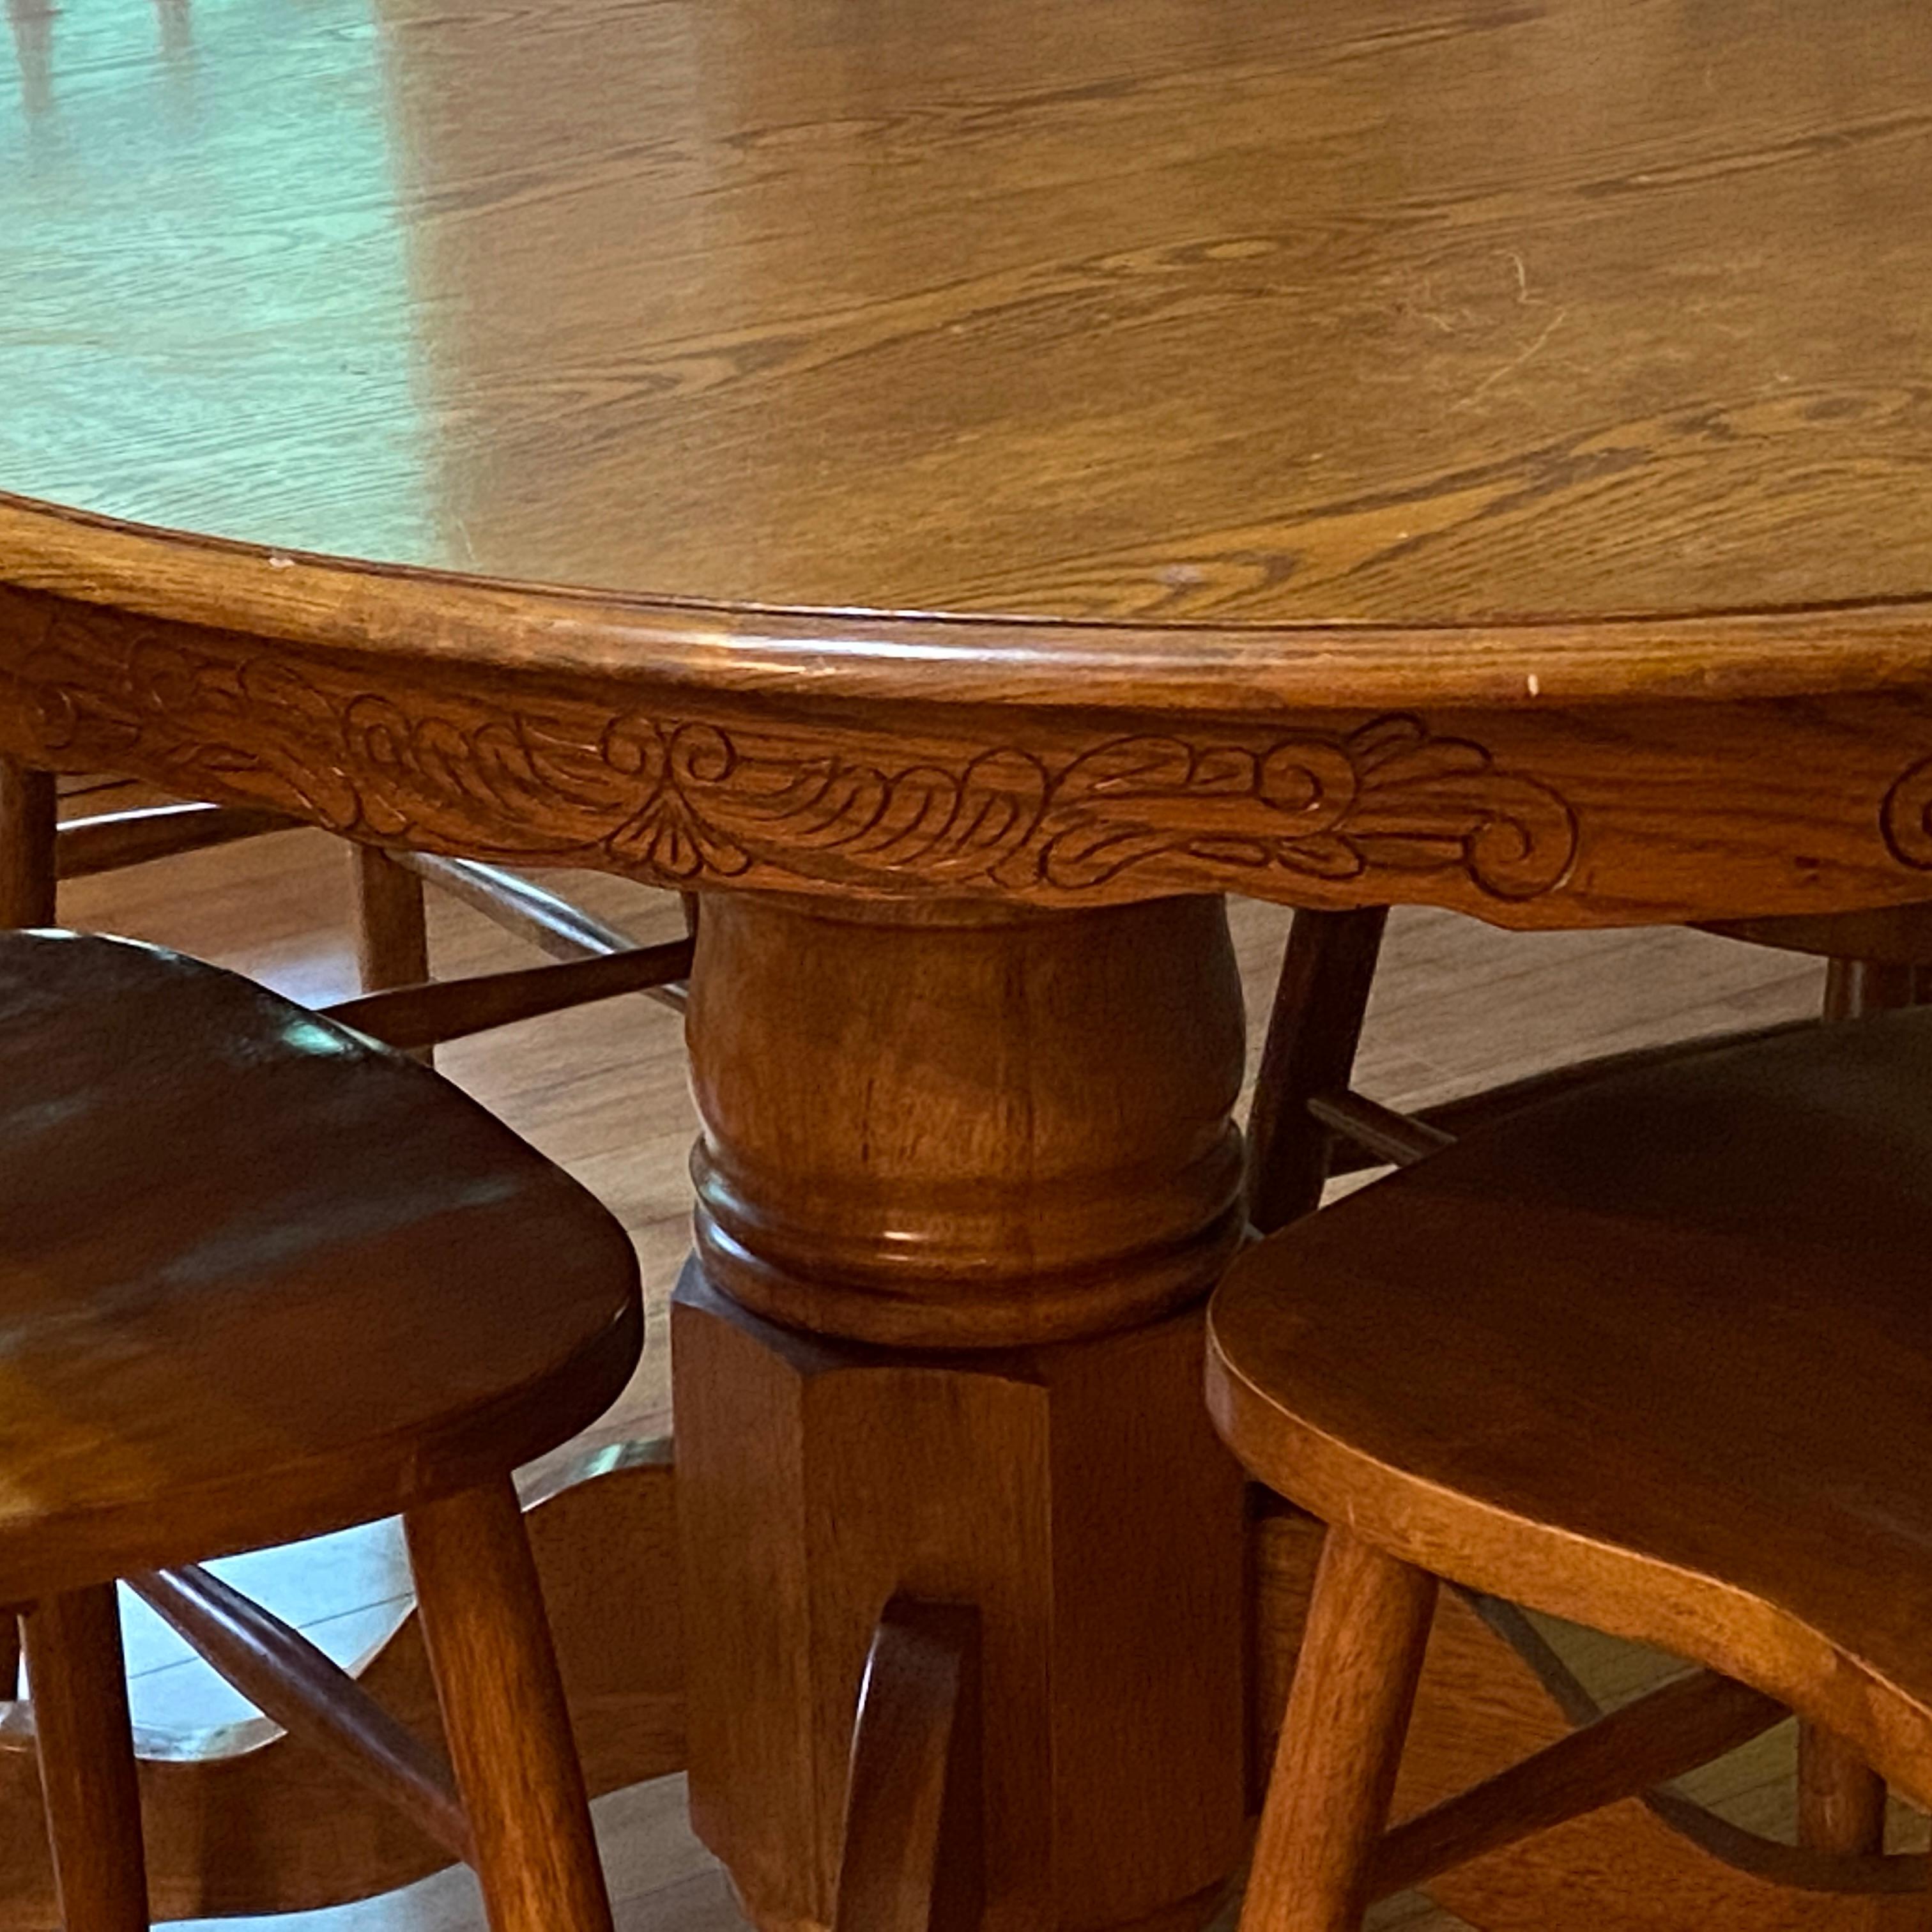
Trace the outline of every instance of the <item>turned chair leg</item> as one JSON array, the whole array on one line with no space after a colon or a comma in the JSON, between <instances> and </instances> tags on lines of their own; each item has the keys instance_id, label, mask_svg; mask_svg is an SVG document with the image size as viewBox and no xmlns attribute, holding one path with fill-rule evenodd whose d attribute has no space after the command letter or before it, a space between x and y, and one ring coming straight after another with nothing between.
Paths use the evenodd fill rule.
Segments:
<instances>
[{"instance_id":1,"label":"turned chair leg","mask_svg":"<svg viewBox=\"0 0 1932 1932\"><path fill-rule=\"evenodd\" d=\"M508 1478L410 1512L404 1520L424 1630L454 1766L470 1825L474 1854L491 1932L610 1932L611 1916L590 1822L586 1792L534 1565L513 1485Z\"/></svg>"},{"instance_id":2,"label":"turned chair leg","mask_svg":"<svg viewBox=\"0 0 1932 1932\"><path fill-rule=\"evenodd\" d=\"M1385 1822L1426 1648L1437 1591L1436 1579L1332 1526L1328 1532L1258 1834L1240 1932L1358 1932L1375 1853Z\"/></svg>"},{"instance_id":3,"label":"turned chair leg","mask_svg":"<svg viewBox=\"0 0 1932 1932\"><path fill-rule=\"evenodd\" d=\"M1373 906L1339 912L1300 910L1295 913L1266 1039L1249 1124L1250 1221L1264 1234L1274 1231L1318 1207L1329 1169L1334 1132L1309 1112L1310 1100L1348 1087L1385 926L1388 909Z\"/></svg>"},{"instance_id":4,"label":"turned chair leg","mask_svg":"<svg viewBox=\"0 0 1932 1932\"><path fill-rule=\"evenodd\" d=\"M146 1932L149 1922L136 1775L115 1586L109 1583L46 1599L29 1606L21 1618L50 1843L64 1932Z\"/></svg>"},{"instance_id":5,"label":"turned chair leg","mask_svg":"<svg viewBox=\"0 0 1932 1932\"><path fill-rule=\"evenodd\" d=\"M56 784L53 774L24 766L11 759L0 757L0 927L45 927L56 924L56 848L57 812Z\"/></svg>"}]
</instances>

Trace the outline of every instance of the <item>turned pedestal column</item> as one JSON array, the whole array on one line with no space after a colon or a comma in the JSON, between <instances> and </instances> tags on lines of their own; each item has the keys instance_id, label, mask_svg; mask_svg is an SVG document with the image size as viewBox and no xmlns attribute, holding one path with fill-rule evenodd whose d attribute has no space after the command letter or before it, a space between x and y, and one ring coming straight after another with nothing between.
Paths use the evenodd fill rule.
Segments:
<instances>
[{"instance_id":1,"label":"turned pedestal column","mask_svg":"<svg viewBox=\"0 0 1932 1932\"><path fill-rule=\"evenodd\" d=\"M904 906L715 895L706 902L688 1025L701 1115L697 1248L674 1318L693 1816L767 1932L832 1922L854 1710L869 1642L891 1598L966 1606L977 1613L984 1924L992 1932L1198 1926L1240 1856L1243 1832L1241 1482L1207 1426L1200 1392L1199 1304L1240 1237L1240 1150L1229 1117L1243 1066L1241 998L1220 902L1195 898L1076 914L958 904Z\"/></svg>"}]
</instances>

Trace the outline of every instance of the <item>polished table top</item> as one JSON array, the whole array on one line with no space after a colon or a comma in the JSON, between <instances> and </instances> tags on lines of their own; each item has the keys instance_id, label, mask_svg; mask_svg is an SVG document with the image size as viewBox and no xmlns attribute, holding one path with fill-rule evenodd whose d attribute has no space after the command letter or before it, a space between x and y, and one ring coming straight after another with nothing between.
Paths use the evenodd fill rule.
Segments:
<instances>
[{"instance_id":1,"label":"polished table top","mask_svg":"<svg viewBox=\"0 0 1932 1932\"><path fill-rule=\"evenodd\" d=\"M1074 904L1225 889L1322 904L1425 898L1521 924L1822 911L1922 898L1932 868L1932 20L1919 0L1535 0L1487 7L1434 0L623 0L526 10L466 0L165 0L10 4L14 70L1 84L0 751L58 768L130 770L184 792L296 812L357 838L618 869L648 880L878 895L932 890Z\"/></svg>"},{"instance_id":2,"label":"polished table top","mask_svg":"<svg viewBox=\"0 0 1932 1932\"><path fill-rule=\"evenodd\" d=\"M1932 18L1922 0L10 0L13 70L0 70L0 754L32 770L114 770L392 846L602 868L706 892L688 1027L699 1112L698 1252L677 1314L676 1605L631 1640L682 1660L674 1742L598 1716L608 1782L687 1765L695 1817L766 1932L829 1924L844 1854L892 1835L841 1822L854 1697L885 1593L902 1586L982 1610L988 1932L1194 1932L1244 1853L1244 1684L1257 1562L1235 1474L1204 1424L1192 1316L1244 1228L1234 1105L1244 1028L1216 892L1335 908L1418 900L1552 926L1887 907L1932 895ZM1673 1890L1663 1832L1588 1841L1527 1910L1453 1900L1468 1923L1604 1926L1581 1872ZM1713 1898L1706 1858L1690 1891L1716 1932L1770 1922L1755 1879ZM174 1897L206 1898L204 1837L174 1834ZM598 1569L642 1545L604 1503ZM368 1862L330 1853L328 1897L368 1888ZM267 1834L288 1869L316 1807Z\"/></svg>"},{"instance_id":3,"label":"polished table top","mask_svg":"<svg viewBox=\"0 0 1932 1932\"><path fill-rule=\"evenodd\" d=\"M14 0L0 59L0 488L105 514L299 550L699 602L1214 627L1204 675L1269 680L1286 652L1253 627L1333 621L1410 626L1909 600L1932 592L1932 22L1918 0L1642 0L1480 6L1411 0L705 0L508 9L478 0L160 0L66 6ZM1072 629L1049 636L1070 669L1105 653ZM1331 651L1310 676L1348 682Z\"/></svg>"}]
</instances>

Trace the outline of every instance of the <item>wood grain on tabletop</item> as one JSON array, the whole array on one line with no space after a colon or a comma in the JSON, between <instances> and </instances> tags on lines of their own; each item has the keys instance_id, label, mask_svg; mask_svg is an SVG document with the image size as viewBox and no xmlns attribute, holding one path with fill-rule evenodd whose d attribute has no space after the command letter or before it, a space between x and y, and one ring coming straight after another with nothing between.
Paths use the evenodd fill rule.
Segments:
<instances>
[{"instance_id":1,"label":"wood grain on tabletop","mask_svg":"<svg viewBox=\"0 0 1932 1932\"><path fill-rule=\"evenodd\" d=\"M1418 626L1889 601L1932 592L1932 522L1919 512L1932 443L1932 236L1921 217L1932 142L1932 22L1915 0L1867 0L1853 32L1828 0L1519 4L1160 0L919 0L890 8L836 0L623 1L512 13L477 0L322 0L293 22L261 0L62 10L16 0L1 57L0 269L10 295L0 331L0 487L89 511L272 545L518 579L737 603L1234 627L1148 645L1202 701L1289 676L1286 641L1243 643L1249 627L1320 620ZM1526 663L1552 689L1629 683L1616 634L1557 628L1522 644L1454 633L1321 639L1298 658L1303 692L1366 691L1376 664L1419 698L1432 661L1463 692L1485 665L1520 698ZM1804 682L1816 637L1805 623L1631 638L1684 677ZM110 581L101 545L14 518L0 535L16 577ZM1924 674L1883 610L1843 623L1844 680ZM1128 659L1121 639L1075 626L1046 644L1096 694ZM218 558L209 568L290 608L312 596L305 575ZM1010 692L1033 656L981 626L970 646Z\"/></svg>"}]
</instances>

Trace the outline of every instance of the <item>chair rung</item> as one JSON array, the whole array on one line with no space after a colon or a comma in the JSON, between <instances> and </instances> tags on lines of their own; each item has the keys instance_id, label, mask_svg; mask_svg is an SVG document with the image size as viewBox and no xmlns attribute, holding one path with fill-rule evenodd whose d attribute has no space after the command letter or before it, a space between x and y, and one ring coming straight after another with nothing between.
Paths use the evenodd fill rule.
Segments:
<instances>
[{"instance_id":1,"label":"chair rung","mask_svg":"<svg viewBox=\"0 0 1932 1932\"><path fill-rule=\"evenodd\" d=\"M166 857L298 827L299 821L268 810L184 802L112 813L94 814L61 824L56 833L56 866L59 879L71 880L127 868Z\"/></svg>"},{"instance_id":2,"label":"chair rung","mask_svg":"<svg viewBox=\"0 0 1932 1932\"><path fill-rule=\"evenodd\" d=\"M632 950L637 943L626 934L560 896L508 869L479 861L410 850L396 850L389 854L394 862L560 960L573 961Z\"/></svg>"},{"instance_id":3,"label":"chair rung","mask_svg":"<svg viewBox=\"0 0 1932 1932\"><path fill-rule=\"evenodd\" d=\"M239 1693L285 1731L302 1738L386 1797L436 1841L466 1861L471 1852L470 1827L447 1766L434 1750L379 1706L349 1674L301 1634L250 1599L197 1565L130 1577L128 1586Z\"/></svg>"},{"instance_id":4,"label":"chair rung","mask_svg":"<svg viewBox=\"0 0 1932 1932\"><path fill-rule=\"evenodd\" d=\"M518 874L485 862L400 849L389 854L395 862L561 962L574 962L636 950L637 941L620 930ZM682 1013L688 999L688 987L680 976L643 989L661 1004Z\"/></svg>"},{"instance_id":5,"label":"chair rung","mask_svg":"<svg viewBox=\"0 0 1932 1932\"><path fill-rule=\"evenodd\" d=\"M632 993L675 991L680 1006L692 962L693 941L682 940L507 972L426 983L363 995L321 1009L327 1016L404 1052L432 1046L591 1002Z\"/></svg>"},{"instance_id":6,"label":"chair rung","mask_svg":"<svg viewBox=\"0 0 1932 1932\"><path fill-rule=\"evenodd\" d=\"M1313 1116L1372 1156L1401 1166L1412 1165L1452 1143L1456 1136L1420 1119L1396 1112L1354 1091L1348 1090L1339 1094L1314 1096L1307 1104Z\"/></svg>"},{"instance_id":7,"label":"chair rung","mask_svg":"<svg viewBox=\"0 0 1932 1932\"><path fill-rule=\"evenodd\" d=\"M1789 1714L1776 1701L1718 1673L1702 1670L1678 1678L1589 1724L1494 1777L1394 1828L1384 1837L1375 1858L1370 1890L1375 1899L1406 1891L1446 1870L1677 1778L1749 1742Z\"/></svg>"},{"instance_id":8,"label":"chair rung","mask_svg":"<svg viewBox=\"0 0 1932 1932\"><path fill-rule=\"evenodd\" d=\"M1671 1042L1566 1064L1516 1081L1441 1102L1407 1115L1378 1108L1376 1113L1433 1130L1452 1141L1506 1118L1529 1106L1561 1096L1606 1076L1660 1065L1716 1043L1706 1037ZM1330 1164L1330 1175L1342 1175L1398 1157L1357 1140L1352 1121L1319 1114L1324 1100L1310 1102L1310 1108L1344 1136ZM1762 1042L1816 1027L1821 1022L1809 1018L1725 1034L1720 1037L1726 1046Z\"/></svg>"}]
</instances>

